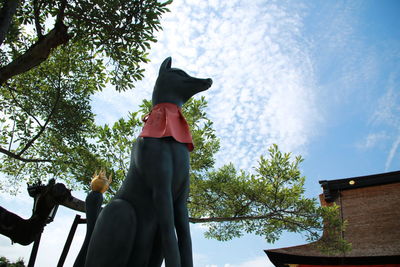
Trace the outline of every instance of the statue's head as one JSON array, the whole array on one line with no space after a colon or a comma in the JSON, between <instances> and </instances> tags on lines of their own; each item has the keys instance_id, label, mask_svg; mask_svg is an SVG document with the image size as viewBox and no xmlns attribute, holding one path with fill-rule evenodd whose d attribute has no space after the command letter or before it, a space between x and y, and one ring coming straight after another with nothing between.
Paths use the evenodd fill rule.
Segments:
<instances>
[{"instance_id":1,"label":"statue's head","mask_svg":"<svg viewBox=\"0 0 400 267\"><path fill-rule=\"evenodd\" d=\"M209 78L203 79L192 77L182 70L177 68L171 68L171 64L172 60L171 57L167 57L161 65L159 71L159 75L156 82L153 93L152 101L154 105L165 102L173 103L181 106L187 101L194 95L198 93L206 90L211 87L213 81Z\"/></svg>"}]
</instances>

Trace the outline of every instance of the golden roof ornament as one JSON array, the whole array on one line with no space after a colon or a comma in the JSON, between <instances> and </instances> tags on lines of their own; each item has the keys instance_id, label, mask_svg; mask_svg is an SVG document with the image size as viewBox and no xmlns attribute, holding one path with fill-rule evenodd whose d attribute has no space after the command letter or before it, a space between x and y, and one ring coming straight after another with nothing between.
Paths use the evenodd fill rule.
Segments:
<instances>
[{"instance_id":1,"label":"golden roof ornament","mask_svg":"<svg viewBox=\"0 0 400 267\"><path fill-rule=\"evenodd\" d=\"M107 179L106 172L104 169L102 169L98 172L98 174L96 170L91 181L91 187L92 191L103 193L108 189L112 181L112 173Z\"/></svg>"}]
</instances>

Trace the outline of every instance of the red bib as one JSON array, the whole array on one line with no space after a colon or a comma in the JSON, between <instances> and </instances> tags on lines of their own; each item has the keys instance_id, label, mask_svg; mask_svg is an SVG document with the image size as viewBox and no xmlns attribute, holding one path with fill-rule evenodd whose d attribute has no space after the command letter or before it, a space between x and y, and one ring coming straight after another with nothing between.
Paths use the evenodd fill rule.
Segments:
<instances>
[{"instance_id":1,"label":"red bib","mask_svg":"<svg viewBox=\"0 0 400 267\"><path fill-rule=\"evenodd\" d=\"M139 137L152 137L156 138L167 137L172 137L178 142L187 144L188 150L191 151L194 149L192 138L188 125L182 113L180 108L175 104L171 103L159 103L153 107L150 113L143 118L145 124Z\"/></svg>"}]
</instances>

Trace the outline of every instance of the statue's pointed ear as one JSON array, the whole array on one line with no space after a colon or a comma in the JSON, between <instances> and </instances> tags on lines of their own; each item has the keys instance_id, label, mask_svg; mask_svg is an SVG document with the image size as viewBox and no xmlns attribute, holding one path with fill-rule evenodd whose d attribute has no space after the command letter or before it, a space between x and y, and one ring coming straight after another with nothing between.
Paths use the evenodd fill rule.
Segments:
<instances>
[{"instance_id":1,"label":"statue's pointed ear","mask_svg":"<svg viewBox=\"0 0 400 267\"><path fill-rule=\"evenodd\" d=\"M167 57L163 62L160 67L159 71L159 75L160 74L165 71L171 68L171 64L172 60L171 57Z\"/></svg>"}]
</instances>

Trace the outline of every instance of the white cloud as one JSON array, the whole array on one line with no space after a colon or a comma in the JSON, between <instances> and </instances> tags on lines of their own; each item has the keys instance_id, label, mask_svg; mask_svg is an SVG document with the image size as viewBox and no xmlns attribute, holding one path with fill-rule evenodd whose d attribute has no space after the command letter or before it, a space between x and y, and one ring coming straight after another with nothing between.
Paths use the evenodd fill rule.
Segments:
<instances>
[{"instance_id":1,"label":"white cloud","mask_svg":"<svg viewBox=\"0 0 400 267\"><path fill-rule=\"evenodd\" d=\"M359 23L357 14L361 12L363 3L360 1L354 1L342 2L338 1L329 3L327 2L318 5L318 10L313 10L316 12L312 16L319 16L318 24L312 25L318 29L319 37L319 43L323 45L327 49L332 51L339 52L342 50L350 50L355 51L355 47L348 44L353 42L356 35L355 36L356 27Z\"/></svg>"},{"instance_id":2,"label":"white cloud","mask_svg":"<svg viewBox=\"0 0 400 267\"><path fill-rule=\"evenodd\" d=\"M385 169L387 170L389 169L394 158L396 154L397 153L398 153L400 146L400 134L397 139L394 141L388 154L388 156L385 165Z\"/></svg>"},{"instance_id":3,"label":"white cloud","mask_svg":"<svg viewBox=\"0 0 400 267\"><path fill-rule=\"evenodd\" d=\"M315 126L320 120L315 98L314 70L307 48L300 42L302 25L301 16L302 8L295 5L276 4L263 1L252 1L251 4L238 1L200 1L174 1L162 22L164 30L158 34L158 42L153 45L150 55L152 62L146 66L145 80L138 83L134 91L119 95L112 90L107 90L95 98L97 105L95 111L99 112L98 121L110 122L136 109L143 97L150 97L159 65L165 57L172 56L174 66L183 68L196 77L211 77L215 84L204 94L209 102L208 114L214 122L214 126L221 141L221 150L217 157L217 164L221 165L232 161L242 168L250 168L272 143L277 143L283 150L304 153L305 148L314 132Z\"/></svg>"},{"instance_id":4,"label":"white cloud","mask_svg":"<svg viewBox=\"0 0 400 267\"><path fill-rule=\"evenodd\" d=\"M387 91L381 97L378 102L378 104L372 118L371 122L376 124L383 123L388 124L394 127L400 127L400 92L397 84L393 81L394 77L393 76L389 82Z\"/></svg>"},{"instance_id":5,"label":"white cloud","mask_svg":"<svg viewBox=\"0 0 400 267\"><path fill-rule=\"evenodd\" d=\"M374 148L377 146L381 145L383 141L385 141L390 137L384 131L380 131L382 132L372 133L368 134L365 139L364 139L359 143L357 145L358 148L363 149L369 149Z\"/></svg>"},{"instance_id":6,"label":"white cloud","mask_svg":"<svg viewBox=\"0 0 400 267\"><path fill-rule=\"evenodd\" d=\"M219 165L233 160L238 166L248 168L256 161L260 153L266 151L267 147L273 143L278 143L283 149L297 152L302 150L313 134L312 128L318 117L315 104L313 77L313 68L308 57L307 50L297 40L302 23L295 10L287 11L287 7L256 1L251 4L243 4L237 1L230 1L202 8L190 2L183 3L175 2L171 13L163 22L164 31L159 35L159 42L153 49L152 58L160 62L165 55L160 55L160 51L168 51L173 57L173 65L191 70L194 75L209 76L214 79L214 84L210 90L204 93L209 101L208 112L221 139L222 150L219 154ZM192 57L194 53L187 53L187 46L197 48L197 58ZM196 15L185 16L184 12L189 12Z\"/></svg>"},{"instance_id":7,"label":"white cloud","mask_svg":"<svg viewBox=\"0 0 400 267\"><path fill-rule=\"evenodd\" d=\"M392 164L393 160L400 150L400 91L398 90L399 84L395 82L396 80L393 73L389 80L388 84L388 88L386 92L381 97L378 102L375 112L373 114L371 121L373 125L385 125L387 129L384 132L388 139L391 143L387 158L385 164L385 170L389 170Z\"/></svg>"}]
</instances>

